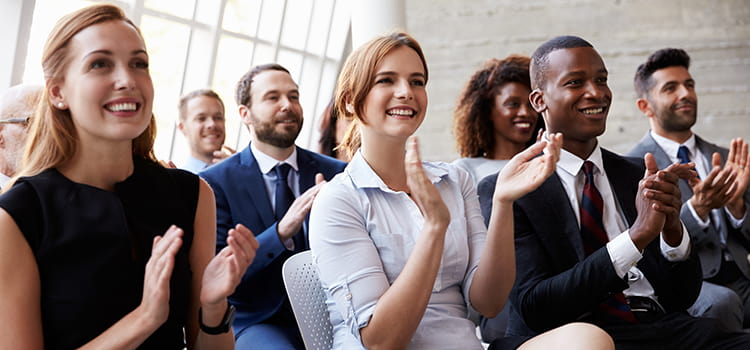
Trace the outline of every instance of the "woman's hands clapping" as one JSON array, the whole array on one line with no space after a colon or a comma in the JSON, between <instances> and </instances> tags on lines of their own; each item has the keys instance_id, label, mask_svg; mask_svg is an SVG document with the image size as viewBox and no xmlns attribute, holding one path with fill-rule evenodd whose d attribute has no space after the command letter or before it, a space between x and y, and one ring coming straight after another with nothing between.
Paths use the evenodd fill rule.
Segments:
<instances>
[{"instance_id":1,"label":"woman's hands clapping","mask_svg":"<svg viewBox=\"0 0 750 350\"><path fill-rule=\"evenodd\" d=\"M227 246L222 249L209 263L204 271L200 298L201 304L205 306L223 303L228 296L232 294L239 283L246 270L255 257L255 253L259 245L254 235L249 229L239 223L235 228L229 230L227 240Z\"/></svg>"},{"instance_id":2,"label":"woman's hands clapping","mask_svg":"<svg viewBox=\"0 0 750 350\"><path fill-rule=\"evenodd\" d=\"M502 169L497 178L496 188L494 196L494 201L511 202L534 190L554 172L556 168L556 164L559 158L564 136L560 133L549 134L549 140L537 142L522 152L513 157L507 165ZM543 149L545 154L537 156Z\"/></svg>"}]
</instances>

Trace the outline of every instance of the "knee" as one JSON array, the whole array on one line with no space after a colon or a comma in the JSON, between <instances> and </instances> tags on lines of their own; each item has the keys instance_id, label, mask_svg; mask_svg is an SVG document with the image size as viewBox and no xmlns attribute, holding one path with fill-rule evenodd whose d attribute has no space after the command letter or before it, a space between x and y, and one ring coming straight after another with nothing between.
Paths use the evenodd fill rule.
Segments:
<instances>
[{"instance_id":1,"label":"knee","mask_svg":"<svg viewBox=\"0 0 750 350\"><path fill-rule=\"evenodd\" d=\"M586 323L579 322L567 324L537 336L526 342L519 348L524 350L533 349L547 350L554 347L556 350L579 349L614 350L615 348L613 339L602 329L592 324Z\"/></svg>"}]
</instances>

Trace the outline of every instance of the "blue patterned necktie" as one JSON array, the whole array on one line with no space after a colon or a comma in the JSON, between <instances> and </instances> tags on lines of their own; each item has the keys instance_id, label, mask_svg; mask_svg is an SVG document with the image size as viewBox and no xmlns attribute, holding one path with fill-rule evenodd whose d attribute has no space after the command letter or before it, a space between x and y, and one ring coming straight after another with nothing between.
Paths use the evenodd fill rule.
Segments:
<instances>
[{"instance_id":1,"label":"blue patterned necktie","mask_svg":"<svg viewBox=\"0 0 750 350\"><path fill-rule=\"evenodd\" d=\"M580 229L586 256L588 256L598 249L604 246L609 240L603 225L603 199L594 182L594 164L590 161L585 161L582 168L585 176L585 181L582 196L580 212L581 224ZM627 302L623 293L619 292L611 295L598 305L596 312L601 317L605 319L613 319L630 323L638 323Z\"/></svg>"},{"instance_id":2,"label":"blue patterned necktie","mask_svg":"<svg viewBox=\"0 0 750 350\"><path fill-rule=\"evenodd\" d=\"M683 164L688 163L690 162L689 153L689 152L686 146L682 145L678 147L678 151L677 156L680 160L680 163Z\"/></svg>"},{"instance_id":3,"label":"blue patterned necktie","mask_svg":"<svg viewBox=\"0 0 750 350\"><path fill-rule=\"evenodd\" d=\"M290 165L286 163L278 164L274 169L276 174L275 187L275 214L277 222L281 220L295 199L295 196L288 184L288 175L291 169ZM295 245L295 251L304 250L305 246L304 234L300 231L293 236L293 240Z\"/></svg>"}]
</instances>

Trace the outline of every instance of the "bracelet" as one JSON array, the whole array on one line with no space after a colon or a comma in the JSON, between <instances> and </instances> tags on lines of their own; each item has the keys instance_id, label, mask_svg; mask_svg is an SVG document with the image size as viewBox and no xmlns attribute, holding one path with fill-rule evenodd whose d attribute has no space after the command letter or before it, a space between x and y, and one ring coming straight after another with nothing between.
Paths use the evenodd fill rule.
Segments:
<instances>
[{"instance_id":1,"label":"bracelet","mask_svg":"<svg viewBox=\"0 0 750 350\"><path fill-rule=\"evenodd\" d=\"M202 306L199 310L199 314L198 316L200 329L205 333L212 335L227 333L230 329L235 317L235 307L231 303L227 302L228 306L220 324L215 327L211 327L207 326L203 323L202 314Z\"/></svg>"}]
</instances>

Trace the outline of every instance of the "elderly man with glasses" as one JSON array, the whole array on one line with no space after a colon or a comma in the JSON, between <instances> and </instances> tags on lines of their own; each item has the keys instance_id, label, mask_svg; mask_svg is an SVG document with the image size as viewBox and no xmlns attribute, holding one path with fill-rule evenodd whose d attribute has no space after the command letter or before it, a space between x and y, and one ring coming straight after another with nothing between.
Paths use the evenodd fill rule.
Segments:
<instances>
[{"instance_id":1,"label":"elderly man with glasses","mask_svg":"<svg viewBox=\"0 0 750 350\"><path fill-rule=\"evenodd\" d=\"M0 186L4 186L9 179L20 169L23 150L29 122L32 114L41 94L42 90L42 86L21 84L11 87L5 91L0 99Z\"/></svg>"}]
</instances>

